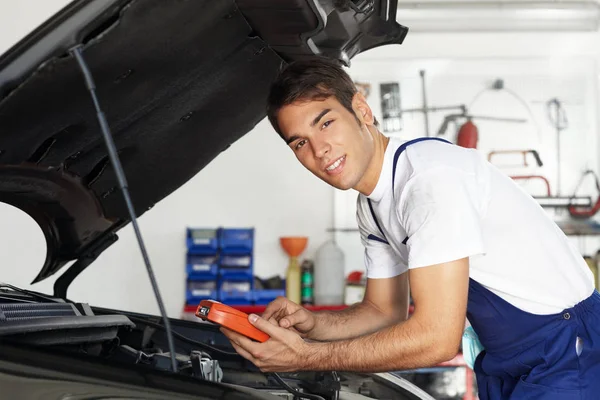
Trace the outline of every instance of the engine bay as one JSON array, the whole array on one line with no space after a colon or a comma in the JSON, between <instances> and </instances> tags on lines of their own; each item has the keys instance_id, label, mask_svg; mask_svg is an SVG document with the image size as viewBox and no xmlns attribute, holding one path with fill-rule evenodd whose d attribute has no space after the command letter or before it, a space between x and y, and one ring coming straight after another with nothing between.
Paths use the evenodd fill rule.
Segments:
<instances>
[{"instance_id":1,"label":"engine bay","mask_svg":"<svg viewBox=\"0 0 600 400\"><path fill-rule=\"evenodd\" d=\"M159 317L91 307L87 304L70 302L3 284L0 289L0 340L25 345L50 349L64 353L106 360L142 370L162 371L166 374L171 374L171 355L168 350L166 331ZM201 381L242 387L285 399L315 399L332 400L355 399L419 399L407 389L403 391L396 380L400 378L379 374L369 375L330 371L326 372L305 372L278 374L264 373L236 353L218 327L210 323L171 319L171 327L176 349L177 374Z\"/></svg>"}]
</instances>

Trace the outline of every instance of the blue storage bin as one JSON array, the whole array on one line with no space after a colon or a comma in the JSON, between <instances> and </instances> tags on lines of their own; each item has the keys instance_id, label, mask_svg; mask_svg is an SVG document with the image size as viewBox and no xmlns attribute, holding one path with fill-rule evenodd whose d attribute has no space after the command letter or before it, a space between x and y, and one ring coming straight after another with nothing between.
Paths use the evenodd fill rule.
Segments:
<instances>
[{"instance_id":1,"label":"blue storage bin","mask_svg":"<svg viewBox=\"0 0 600 400\"><path fill-rule=\"evenodd\" d=\"M188 228L186 240L187 243L188 253L195 254L217 254L219 247L219 229L213 228Z\"/></svg>"},{"instance_id":2,"label":"blue storage bin","mask_svg":"<svg viewBox=\"0 0 600 400\"><path fill-rule=\"evenodd\" d=\"M234 280L238 281L253 280L253 272L252 268L227 268L219 267L219 276L220 280Z\"/></svg>"},{"instance_id":3,"label":"blue storage bin","mask_svg":"<svg viewBox=\"0 0 600 400\"><path fill-rule=\"evenodd\" d=\"M252 291L245 292L235 291L231 291L219 290L219 301L220 301L226 304L241 305L251 305L252 303L253 295Z\"/></svg>"},{"instance_id":4,"label":"blue storage bin","mask_svg":"<svg viewBox=\"0 0 600 400\"><path fill-rule=\"evenodd\" d=\"M210 279L217 280L219 266L218 263L218 257L214 255L187 254L187 260L186 271L189 279Z\"/></svg>"},{"instance_id":5,"label":"blue storage bin","mask_svg":"<svg viewBox=\"0 0 600 400\"><path fill-rule=\"evenodd\" d=\"M253 264L252 254L243 255L239 255L221 254L219 261L219 265L223 268L252 268Z\"/></svg>"},{"instance_id":6,"label":"blue storage bin","mask_svg":"<svg viewBox=\"0 0 600 400\"><path fill-rule=\"evenodd\" d=\"M256 305L267 305L278 297L281 296L285 296L285 289L265 289L261 290L257 290L253 291L253 300Z\"/></svg>"},{"instance_id":7,"label":"blue storage bin","mask_svg":"<svg viewBox=\"0 0 600 400\"><path fill-rule=\"evenodd\" d=\"M228 292L244 292L244 293L252 291L252 280L240 280L242 281L234 280L228 280L226 281L219 281L218 290Z\"/></svg>"},{"instance_id":8,"label":"blue storage bin","mask_svg":"<svg viewBox=\"0 0 600 400\"><path fill-rule=\"evenodd\" d=\"M245 254L252 253L253 249L254 235L254 228L224 228L220 230L219 237L219 246L223 254Z\"/></svg>"},{"instance_id":9,"label":"blue storage bin","mask_svg":"<svg viewBox=\"0 0 600 400\"><path fill-rule=\"evenodd\" d=\"M196 304L203 300L209 299L212 300L216 300L218 295L217 286L217 281L188 281L186 293L186 304Z\"/></svg>"}]
</instances>

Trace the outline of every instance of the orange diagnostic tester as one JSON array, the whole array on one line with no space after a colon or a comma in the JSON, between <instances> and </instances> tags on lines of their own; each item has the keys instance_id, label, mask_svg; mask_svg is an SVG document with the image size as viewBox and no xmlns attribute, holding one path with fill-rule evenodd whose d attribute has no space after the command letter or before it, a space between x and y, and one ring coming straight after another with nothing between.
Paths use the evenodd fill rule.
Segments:
<instances>
[{"instance_id":1,"label":"orange diagnostic tester","mask_svg":"<svg viewBox=\"0 0 600 400\"><path fill-rule=\"evenodd\" d=\"M218 324L222 326L259 342L264 342L268 340L270 336L253 326L248 320L248 314L226 305L222 303L210 300L204 300L200 302L195 315L200 318Z\"/></svg>"}]
</instances>

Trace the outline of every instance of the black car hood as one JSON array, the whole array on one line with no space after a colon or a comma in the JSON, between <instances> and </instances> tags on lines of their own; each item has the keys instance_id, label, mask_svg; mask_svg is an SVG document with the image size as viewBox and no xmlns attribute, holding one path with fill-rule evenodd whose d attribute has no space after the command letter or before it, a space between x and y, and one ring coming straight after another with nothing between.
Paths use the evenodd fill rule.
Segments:
<instances>
[{"instance_id":1,"label":"black car hood","mask_svg":"<svg viewBox=\"0 0 600 400\"><path fill-rule=\"evenodd\" d=\"M68 51L79 43L96 83L98 97L111 129L129 185L129 189L138 216L188 181L221 152L254 127L265 116L264 105L270 83L284 62L317 54L337 59L347 65L356 54L383 44L401 44L408 30L395 22L396 0L96 0L88 1L78 0L70 4L0 57L0 200L22 209L35 219L43 231L47 242L47 258L34 283L51 276L69 261L79 260L63 277L64 291L72 279L116 239L116 232L130 221L98 124L92 102L77 63Z\"/></svg>"}]
</instances>

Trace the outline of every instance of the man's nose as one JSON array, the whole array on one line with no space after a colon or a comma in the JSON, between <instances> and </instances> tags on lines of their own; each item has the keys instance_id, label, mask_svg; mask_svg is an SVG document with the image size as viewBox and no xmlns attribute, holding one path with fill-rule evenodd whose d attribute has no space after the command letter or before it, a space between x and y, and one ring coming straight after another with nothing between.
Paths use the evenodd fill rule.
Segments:
<instances>
[{"instance_id":1,"label":"man's nose","mask_svg":"<svg viewBox=\"0 0 600 400\"><path fill-rule=\"evenodd\" d=\"M329 154L331 150L331 146L329 144L326 140L314 140L313 143L313 150L316 158L322 158L328 154Z\"/></svg>"}]
</instances>

